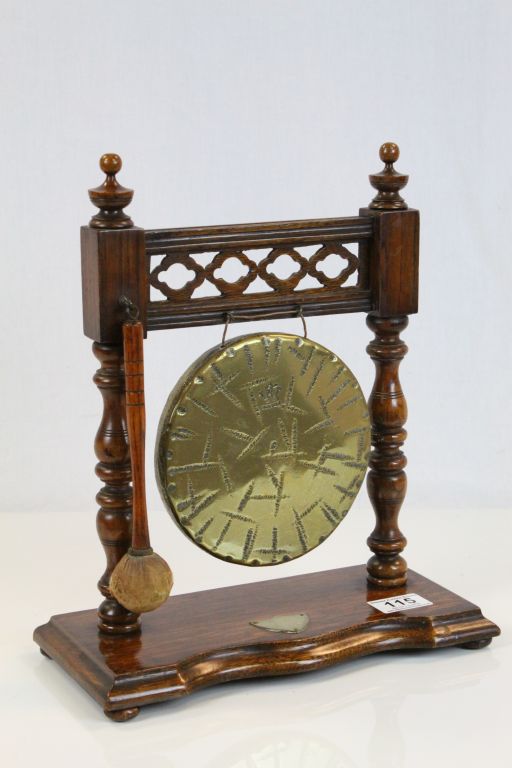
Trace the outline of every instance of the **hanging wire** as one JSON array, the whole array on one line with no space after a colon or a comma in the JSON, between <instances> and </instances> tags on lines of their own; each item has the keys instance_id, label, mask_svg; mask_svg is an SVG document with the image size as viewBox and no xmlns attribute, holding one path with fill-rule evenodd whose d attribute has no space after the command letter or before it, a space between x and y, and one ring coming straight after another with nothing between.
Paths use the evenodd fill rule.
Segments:
<instances>
[{"instance_id":1,"label":"hanging wire","mask_svg":"<svg viewBox=\"0 0 512 768\"><path fill-rule=\"evenodd\" d=\"M270 312L256 316L243 314L234 312L227 312L221 343L221 347L224 347L226 343L226 337L229 325L232 321L239 320L245 321L254 320L278 318L282 318L282 312ZM303 336L306 340L308 338L307 331L307 327L302 305L297 306L297 317L299 317L302 322L303 328Z\"/></svg>"}]
</instances>

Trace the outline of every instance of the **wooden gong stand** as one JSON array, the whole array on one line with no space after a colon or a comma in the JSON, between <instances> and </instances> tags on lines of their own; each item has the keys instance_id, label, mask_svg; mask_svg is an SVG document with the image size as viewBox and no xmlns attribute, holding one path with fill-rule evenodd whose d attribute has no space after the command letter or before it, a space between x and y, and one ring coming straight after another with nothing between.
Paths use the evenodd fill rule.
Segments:
<instances>
[{"instance_id":1,"label":"wooden gong stand","mask_svg":"<svg viewBox=\"0 0 512 768\"><path fill-rule=\"evenodd\" d=\"M104 599L98 609L55 616L35 631L34 638L43 653L56 661L104 707L105 714L118 722L134 717L144 705L181 696L204 686L239 678L286 674L312 670L360 656L389 650L454 646L484 648L500 630L476 606L409 569L401 554L407 541L398 527L398 514L406 493L405 457L401 449L405 439L406 404L397 373L407 348L399 335L408 325L408 315L417 313L419 212L408 208L399 193L409 178L393 169L399 154L396 144L384 144L380 153L385 169L369 178L378 195L354 217L178 229L142 230L123 212L134 194L115 179L122 163L118 155L103 155L100 164L107 180L88 194L99 211L81 231L84 333L94 341L93 350L101 365L93 378L103 397L103 415L95 441L96 473L103 485L98 494L97 530L106 554L107 567L98 584ZM366 481L377 522L367 541L373 554L366 565L170 597L162 608L141 618L123 608L109 593L110 574L130 545L132 499L130 453L126 427L120 297L125 295L139 308L146 331L224 323L229 312L233 322L273 315L284 318L296 316L299 306L305 316L364 312L375 337L366 348L377 369L369 404L373 447ZM306 613L311 621L297 634L267 632L248 622L275 615ZM433 605L387 614L379 613L367 601L417 592ZM164 283L164 272L176 262L195 272L192 280L177 290ZM245 276L231 284L214 274L231 255L248 268ZM287 254L297 263L297 272L282 280L268 269L281 254ZM318 266L331 253L338 254L347 264L337 277L328 277ZM193 293L207 279L221 295L195 299ZM307 275L316 279L320 287L296 291L299 281ZM258 294L245 291L257 276L270 288ZM247 256L245 250L271 249L259 264ZM205 268L190 256L201 253L216 253ZM309 259L300 254L300 248L313 245L318 249ZM162 292L164 300L151 300L150 287ZM344 285L352 273L358 278L353 286ZM347 246L358 243L357 257Z\"/></svg>"}]
</instances>

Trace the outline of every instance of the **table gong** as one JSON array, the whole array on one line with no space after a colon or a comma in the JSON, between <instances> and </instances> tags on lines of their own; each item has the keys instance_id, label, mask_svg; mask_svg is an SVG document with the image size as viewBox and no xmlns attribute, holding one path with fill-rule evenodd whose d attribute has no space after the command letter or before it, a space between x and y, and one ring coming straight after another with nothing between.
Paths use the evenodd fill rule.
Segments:
<instances>
[{"instance_id":1,"label":"table gong","mask_svg":"<svg viewBox=\"0 0 512 768\"><path fill-rule=\"evenodd\" d=\"M418 283L419 215L399 195L409 178L393 167L400 154L396 144L386 143L379 150L384 169L368 177L377 194L358 216L238 225L146 230L135 226L125 211L134 194L117 181L122 159L109 153L99 161L106 180L88 193L98 211L81 231L84 330L101 365L93 378L103 397L103 414L95 441L96 473L103 485L98 494L97 530L106 555L106 568L97 585L103 597L99 608L54 616L33 635L43 654L58 662L102 707L109 718L121 722L137 716L141 706L182 696L202 687L235 679L306 672L361 656L398 649L429 649L453 646L475 649L487 646L500 630L473 604L409 569L402 555L406 542L397 522L406 491L404 444L407 410L398 368L408 349L400 335L417 309ZM170 597L161 607L141 616L114 598L112 574L134 553L133 542L140 531L137 500L144 496L144 455L127 430L127 411L143 389L143 360L129 361L123 351L128 308L136 308L141 338L153 331L265 319L364 312L374 338L366 348L375 365L375 380L367 402L344 362L312 340L285 334L250 334L223 344L206 354L173 390L162 416L156 448L156 476L165 506L186 534L209 553L235 563L272 566L306 553L338 528L364 478L377 521L367 543L372 553L368 564ZM246 271L235 283L221 277L226 260L236 259ZM188 283L174 284L172 266L179 264L190 272ZM327 273L326 258L335 256L340 268L334 277ZM335 375L340 375L347 393L337 394ZM287 278L277 267L292 263ZM181 585L187 574L174 574ZM236 389L225 385L237 378Z\"/></svg>"},{"instance_id":2,"label":"table gong","mask_svg":"<svg viewBox=\"0 0 512 768\"><path fill-rule=\"evenodd\" d=\"M213 348L192 365L172 391L162 414L156 442L155 463L157 479L163 502L184 532L207 552L227 561L253 566L274 565L301 556L323 542L345 517L363 481L367 467L370 442L369 416L365 399L354 376L337 355L306 338L288 334L270 333L244 336Z\"/></svg>"}]
</instances>

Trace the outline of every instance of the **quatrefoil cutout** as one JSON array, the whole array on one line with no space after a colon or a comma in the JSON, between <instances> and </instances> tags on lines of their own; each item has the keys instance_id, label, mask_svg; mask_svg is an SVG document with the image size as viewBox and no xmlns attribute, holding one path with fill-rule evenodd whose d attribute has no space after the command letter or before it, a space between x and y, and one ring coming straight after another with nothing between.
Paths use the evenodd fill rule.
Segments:
<instances>
[{"instance_id":1,"label":"quatrefoil cutout","mask_svg":"<svg viewBox=\"0 0 512 768\"><path fill-rule=\"evenodd\" d=\"M162 293L169 299L173 299L177 301L185 301L189 299L193 293L203 282L205 278L205 270L186 253L168 254L150 274L150 284ZM190 271L194 272L194 277L179 288L172 288L167 282L160 280L160 275L176 264L180 264Z\"/></svg>"},{"instance_id":2,"label":"quatrefoil cutout","mask_svg":"<svg viewBox=\"0 0 512 768\"><path fill-rule=\"evenodd\" d=\"M239 250L230 249L219 252L205 269L206 278L219 290L222 295L242 294L257 276L257 264L248 258L244 252ZM234 282L229 282L221 278L215 276L215 272L222 267L225 261L230 258L234 258L247 268L247 272Z\"/></svg>"},{"instance_id":3,"label":"quatrefoil cutout","mask_svg":"<svg viewBox=\"0 0 512 768\"><path fill-rule=\"evenodd\" d=\"M300 281L305 277L308 271L308 261L299 252L292 248L275 248L258 264L258 274L264 281L276 291L281 292L285 292L295 289ZM298 265L298 269L285 278L280 278L275 274L268 271L268 267L277 261L282 256L288 256Z\"/></svg>"},{"instance_id":4,"label":"quatrefoil cutout","mask_svg":"<svg viewBox=\"0 0 512 768\"><path fill-rule=\"evenodd\" d=\"M320 282L324 286L330 288L337 288L344 284L350 276L358 269L359 263L358 258L342 245L324 245L313 255L309 262L309 274ZM347 261L347 266L342 269L336 276L330 277L318 267L319 263L332 254L335 254Z\"/></svg>"}]
</instances>

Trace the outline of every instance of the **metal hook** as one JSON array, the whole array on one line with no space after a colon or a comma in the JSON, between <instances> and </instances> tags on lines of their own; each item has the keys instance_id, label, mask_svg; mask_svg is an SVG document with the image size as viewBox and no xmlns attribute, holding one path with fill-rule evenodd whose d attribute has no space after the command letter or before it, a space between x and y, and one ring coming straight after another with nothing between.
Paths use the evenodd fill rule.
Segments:
<instances>
[{"instance_id":1,"label":"metal hook","mask_svg":"<svg viewBox=\"0 0 512 768\"><path fill-rule=\"evenodd\" d=\"M127 297L123 295L120 297L119 302L120 306L124 307L128 318L132 323L136 323L139 319L140 313L138 307Z\"/></svg>"},{"instance_id":2,"label":"metal hook","mask_svg":"<svg viewBox=\"0 0 512 768\"><path fill-rule=\"evenodd\" d=\"M226 336L229 324L230 324L232 317L232 313L228 312L227 314L226 312L226 318L222 336L221 345L221 347L224 347L226 342Z\"/></svg>"},{"instance_id":3,"label":"metal hook","mask_svg":"<svg viewBox=\"0 0 512 768\"><path fill-rule=\"evenodd\" d=\"M303 312L303 308L300 304L298 311L298 315L302 322L303 328L304 334L303 332L303 336L306 340L308 338L306 322Z\"/></svg>"}]
</instances>

